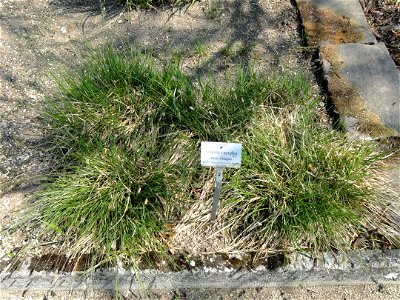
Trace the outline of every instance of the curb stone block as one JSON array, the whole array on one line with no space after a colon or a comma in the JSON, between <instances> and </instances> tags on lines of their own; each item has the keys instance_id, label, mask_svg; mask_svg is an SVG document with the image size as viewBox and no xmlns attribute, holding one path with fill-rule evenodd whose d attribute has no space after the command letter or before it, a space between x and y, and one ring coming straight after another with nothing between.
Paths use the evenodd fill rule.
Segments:
<instances>
[{"instance_id":1,"label":"curb stone block","mask_svg":"<svg viewBox=\"0 0 400 300\"><path fill-rule=\"evenodd\" d=\"M314 288L322 292L326 289L340 290L344 287L347 294L359 295L360 290L369 289L374 292L386 289L391 292L387 294L379 294L373 299L397 299L392 297L400 292L400 250L389 250L385 251L363 251L340 254L327 253L318 258L310 257L299 253L294 255L290 264L274 270L252 271L243 270L206 272L201 268L190 271L172 272L164 272L153 270L138 271L118 269L118 289L115 283L115 269L98 270L88 274L77 272L66 273L32 271L31 275L19 270L12 272L4 272L0 274L1 299L112 299L117 288L119 294L129 299L176 299L177 295L185 299L237 299L238 293L250 295L239 299L265 299L265 297L276 299L282 290L292 293L298 294ZM336 299L337 294L334 291L332 296L325 299Z\"/></svg>"}]
</instances>

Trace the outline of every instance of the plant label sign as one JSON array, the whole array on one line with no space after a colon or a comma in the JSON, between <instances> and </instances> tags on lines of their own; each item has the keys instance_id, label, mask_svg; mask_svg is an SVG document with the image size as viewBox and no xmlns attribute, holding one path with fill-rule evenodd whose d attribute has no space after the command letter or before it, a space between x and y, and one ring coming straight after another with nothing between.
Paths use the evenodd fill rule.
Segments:
<instances>
[{"instance_id":1,"label":"plant label sign","mask_svg":"<svg viewBox=\"0 0 400 300\"><path fill-rule=\"evenodd\" d=\"M242 144L238 143L233 143L211 142L201 142L201 165L204 167L211 167L222 168L226 167L239 168L241 164L241 160Z\"/></svg>"},{"instance_id":2,"label":"plant label sign","mask_svg":"<svg viewBox=\"0 0 400 300\"><path fill-rule=\"evenodd\" d=\"M211 214L211 221L215 221L218 205L219 199L220 189L222 182L222 175L224 167L240 168L241 162L242 144L238 143L207 142L201 142L201 165L204 167L215 167L216 169L214 196Z\"/></svg>"}]
</instances>

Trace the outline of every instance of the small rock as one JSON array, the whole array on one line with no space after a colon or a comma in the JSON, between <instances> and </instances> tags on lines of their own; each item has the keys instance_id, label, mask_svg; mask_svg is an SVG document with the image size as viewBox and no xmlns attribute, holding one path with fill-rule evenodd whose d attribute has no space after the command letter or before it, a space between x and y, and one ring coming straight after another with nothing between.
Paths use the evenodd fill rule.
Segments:
<instances>
[{"instance_id":1,"label":"small rock","mask_svg":"<svg viewBox=\"0 0 400 300\"><path fill-rule=\"evenodd\" d=\"M15 83L16 81L16 77L11 75L7 75L6 78L7 81L11 83Z\"/></svg>"},{"instance_id":2,"label":"small rock","mask_svg":"<svg viewBox=\"0 0 400 300\"><path fill-rule=\"evenodd\" d=\"M233 271L233 269L232 268L224 267L224 272L228 272L228 273Z\"/></svg>"},{"instance_id":3,"label":"small rock","mask_svg":"<svg viewBox=\"0 0 400 300\"><path fill-rule=\"evenodd\" d=\"M30 269L31 263L31 258L29 258L24 261L23 262L19 268L20 274L26 276L30 274L31 272L31 267Z\"/></svg>"},{"instance_id":4,"label":"small rock","mask_svg":"<svg viewBox=\"0 0 400 300\"><path fill-rule=\"evenodd\" d=\"M389 273L388 275L384 276L386 279L396 280L399 276L399 274L397 273Z\"/></svg>"},{"instance_id":5,"label":"small rock","mask_svg":"<svg viewBox=\"0 0 400 300\"><path fill-rule=\"evenodd\" d=\"M259 271L265 271L266 269L266 267L262 265L259 266L255 268L257 269L254 270Z\"/></svg>"},{"instance_id":6,"label":"small rock","mask_svg":"<svg viewBox=\"0 0 400 300\"><path fill-rule=\"evenodd\" d=\"M66 27L62 26L64 27L61 27L60 31L61 31L64 35L67 31Z\"/></svg>"},{"instance_id":7,"label":"small rock","mask_svg":"<svg viewBox=\"0 0 400 300\"><path fill-rule=\"evenodd\" d=\"M229 253L228 255L229 259L233 259L242 260L243 258L243 254L239 252L232 252L234 253Z\"/></svg>"},{"instance_id":8,"label":"small rock","mask_svg":"<svg viewBox=\"0 0 400 300\"><path fill-rule=\"evenodd\" d=\"M207 272L214 273L218 271L216 270L218 269L214 268L210 267L212 268L204 267L204 272L209 273Z\"/></svg>"},{"instance_id":9,"label":"small rock","mask_svg":"<svg viewBox=\"0 0 400 300\"><path fill-rule=\"evenodd\" d=\"M196 265L195 261L191 260L189 263L189 264L191 267L195 267Z\"/></svg>"}]
</instances>

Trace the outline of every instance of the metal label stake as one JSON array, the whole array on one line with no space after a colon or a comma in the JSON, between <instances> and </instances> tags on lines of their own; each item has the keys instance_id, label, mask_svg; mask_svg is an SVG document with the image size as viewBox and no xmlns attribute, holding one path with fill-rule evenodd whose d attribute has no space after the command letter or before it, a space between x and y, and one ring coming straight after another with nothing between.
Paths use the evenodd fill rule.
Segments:
<instances>
[{"instance_id":1,"label":"metal label stake","mask_svg":"<svg viewBox=\"0 0 400 300\"><path fill-rule=\"evenodd\" d=\"M240 168L241 163L242 144L238 143L207 142L205 141L201 143L201 165L204 167L215 167L216 171L216 176L213 201L211 215L211 221L215 221L219 202L220 190L222 182L222 176L224 167L233 168Z\"/></svg>"},{"instance_id":2,"label":"metal label stake","mask_svg":"<svg viewBox=\"0 0 400 300\"><path fill-rule=\"evenodd\" d=\"M219 200L220 190L222 182L223 168L221 167L217 167L216 170L216 180L215 185L213 202L211 216L211 221L215 221L216 220L216 216Z\"/></svg>"}]
</instances>

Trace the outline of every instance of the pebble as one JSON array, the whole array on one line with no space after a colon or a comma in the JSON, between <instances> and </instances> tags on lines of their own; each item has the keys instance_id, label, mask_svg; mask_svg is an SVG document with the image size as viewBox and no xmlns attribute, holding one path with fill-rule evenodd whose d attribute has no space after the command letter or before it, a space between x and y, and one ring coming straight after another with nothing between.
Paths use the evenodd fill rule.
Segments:
<instances>
[{"instance_id":1,"label":"pebble","mask_svg":"<svg viewBox=\"0 0 400 300\"><path fill-rule=\"evenodd\" d=\"M228 272L228 273L233 271L234 269L233 268L225 267L224 268L224 272Z\"/></svg>"},{"instance_id":2,"label":"pebble","mask_svg":"<svg viewBox=\"0 0 400 300\"><path fill-rule=\"evenodd\" d=\"M259 271L265 271L266 269L266 267L262 265L259 266L255 268L257 269L254 270Z\"/></svg>"},{"instance_id":3,"label":"pebble","mask_svg":"<svg viewBox=\"0 0 400 300\"><path fill-rule=\"evenodd\" d=\"M399 277L399 274L397 273L389 273L388 275L384 276L386 279L390 279L395 280Z\"/></svg>"},{"instance_id":4,"label":"pebble","mask_svg":"<svg viewBox=\"0 0 400 300\"><path fill-rule=\"evenodd\" d=\"M206 267L202 268L204 269L204 272L208 273L208 272L212 273L216 273L218 270L215 268L210 267L212 268L210 268Z\"/></svg>"}]
</instances>

